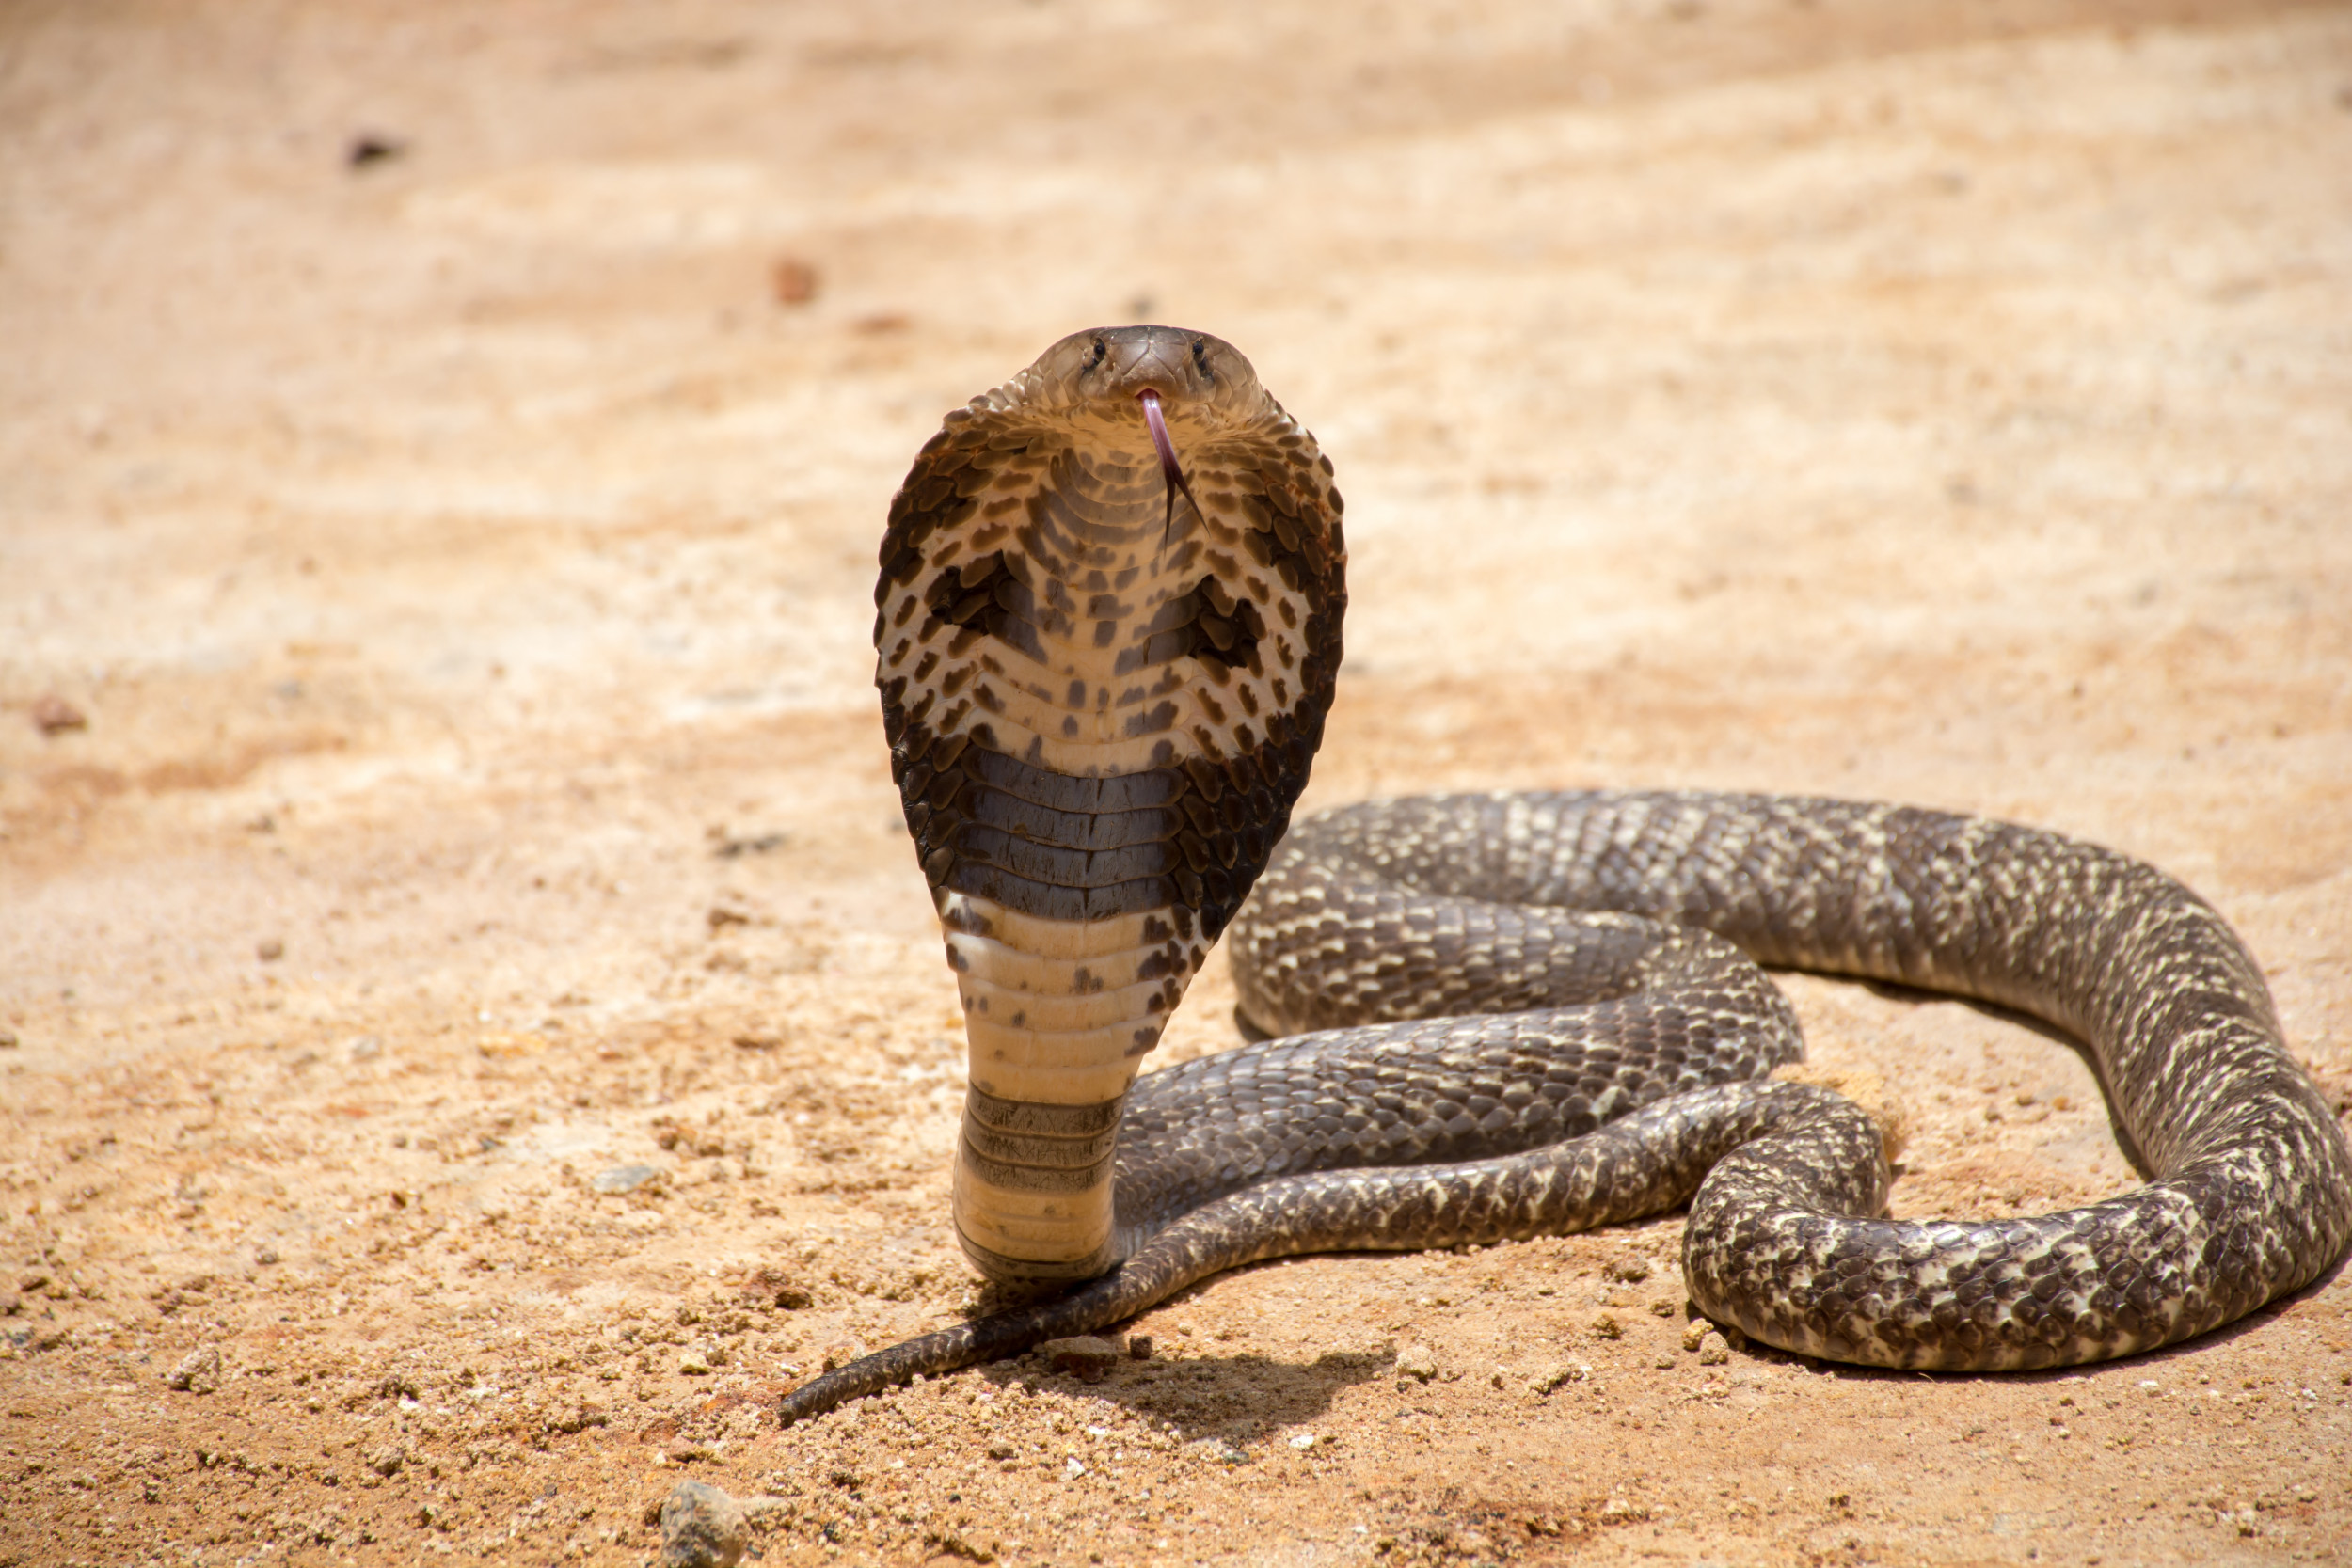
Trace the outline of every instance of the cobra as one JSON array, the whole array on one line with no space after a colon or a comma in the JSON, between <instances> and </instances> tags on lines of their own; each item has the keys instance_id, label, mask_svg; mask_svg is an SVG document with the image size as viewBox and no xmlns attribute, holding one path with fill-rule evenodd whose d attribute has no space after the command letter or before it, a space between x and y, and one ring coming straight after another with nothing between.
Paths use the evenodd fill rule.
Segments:
<instances>
[{"instance_id":1,"label":"cobra","mask_svg":"<svg viewBox=\"0 0 2352 1568\"><path fill-rule=\"evenodd\" d=\"M912 1340L820 1377L786 1397L787 1422L882 1386L1114 1323L1222 1268L1305 1250L1436 1247L1588 1227L1688 1205L1682 1274L1700 1310L1771 1345L1861 1364L1956 1370L2040 1368L2133 1354L2206 1332L2319 1276L2352 1245L2352 1155L2328 1103L2287 1048L2258 965L2211 906L2157 869L2096 846L2026 827L1913 808L1800 798L1665 793L1452 796L1365 803L1287 829L1333 697L1345 598L1342 504L1327 460L1232 347L1206 334L1136 325L1072 335L1017 377L947 416L892 503L877 592L878 678L896 777L966 1010L970 1088L956 1156L953 1223L967 1256L996 1283L1057 1295ZM2083 1042L2145 1186L2067 1212L1993 1221L1891 1221L1883 1138L1866 1112L1826 1089L1768 1077L1803 1052L1794 1015L1758 963L1895 981L2021 1008ZM1230 925L1242 1013L1272 1038L1135 1079L1204 955Z\"/></svg>"}]
</instances>

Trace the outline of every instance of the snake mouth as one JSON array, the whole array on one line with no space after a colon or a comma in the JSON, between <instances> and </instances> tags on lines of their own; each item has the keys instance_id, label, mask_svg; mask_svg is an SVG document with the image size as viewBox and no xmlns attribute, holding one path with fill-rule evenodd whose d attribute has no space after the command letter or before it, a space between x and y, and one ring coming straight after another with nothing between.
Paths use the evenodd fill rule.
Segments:
<instances>
[{"instance_id":1,"label":"snake mouth","mask_svg":"<svg viewBox=\"0 0 2352 1568\"><path fill-rule=\"evenodd\" d=\"M1180 490L1198 515L1200 511L1200 504L1191 488L1166 425L1160 392L1147 388L1136 395L1161 465L1166 491L1166 509L1164 515L1164 537L1172 526L1173 500Z\"/></svg>"}]
</instances>

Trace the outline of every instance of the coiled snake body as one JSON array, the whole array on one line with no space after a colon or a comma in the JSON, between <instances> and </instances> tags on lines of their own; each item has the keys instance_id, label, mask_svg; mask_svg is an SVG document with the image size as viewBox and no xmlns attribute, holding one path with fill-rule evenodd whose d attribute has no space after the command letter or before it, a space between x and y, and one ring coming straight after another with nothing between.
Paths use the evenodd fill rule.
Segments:
<instances>
[{"instance_id":1,"label":"coiled snake body","mask_svg":"<svg viewBox=\"0 0 2352 1568\"><path fill-rule=\"evenodd\" d=\"M1430 1247L1590 1227L1689 1203L1684 1283L1705 1314L1780 1348L1864 1364L1957 1370L2047 1367L2127 1354L2205 1332L2318 1276L2352 1243L2352 1155L2325 1099L2285 1047L2261 972L2224 920L2187 888L2131 858L2029 827L1888 805L1747 795L1597 793L1431 797L1343 807L1283 832L1319 737L1339 663L1345 556L1330 466L1231 347L1202 334L1138 326L1073 335L1019 377L949 416L893 502L877 595L878 678L898 784L965 1003L971 1085L956 1165L955 1223L967 1254L993 1279L1067 1293L913 1340L818 1378L786 1398L787 1422L884 1385L1117 1322L1217 1270L1313 1249ZM1886 1221L1883 1140L1866 1113L1830 1090L1763 1076L1803 1051L1792 1013L1757 963L1882 978L2028 1011L2085 1042L2145 1185L2113 1199L2042 1217L1964 1223ZM1202 956L1230 922L1243 1013L1276 1038L1133 1079Z\"/></svg>"}]
</instances>

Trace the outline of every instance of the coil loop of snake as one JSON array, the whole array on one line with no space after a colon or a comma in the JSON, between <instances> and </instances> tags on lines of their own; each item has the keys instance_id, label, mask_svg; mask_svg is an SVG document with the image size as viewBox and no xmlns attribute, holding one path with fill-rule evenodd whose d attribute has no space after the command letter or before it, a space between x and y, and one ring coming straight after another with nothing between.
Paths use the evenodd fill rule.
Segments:
<instances>
[{"instance_id":1,"label":"coil loop of snake","mask_svg":"<svg viewBox=\"0 0 2352 1568\"><path fill-rule=\"evenodd\" d=\"M1688 1205L1683 1279L1705 1315L1789 1352L1878 1366L1965 1371L2040 1368L2130 1354L2204 1333L2317 1277L2352 1242L2352 1155L2328 1102L2287 1050L2261 972L2231 927L2197 895L2144 863L2048 832L1939 812L1815 799L1680 793L1465 794L1356 804L1285 830L1320 738L1340 660L1345 553L1331 465L1230 345L1201 333L1142 325L1073 334L1009 382L946 416L891 503L877 590L878 678L896 779L967 1014L969 1092L954 1164L953 1223L966 1255L990 1280L1058 1295L914 1339L817 1378L784 1400L787 1423L882 1386L1119 1322L1214 1272L1316 1249L1436 1247L1580 1229ZM1794 1015L1759 963L1879 979L1993 1002L2038 1016L2086 1044L2143 1187L2049 1216L1968 1222L1886 1220L1887 1160L1871 1118L1830 1090L1765 1076L1803 1052ZM1230 926L1242 1012L1272 1039L1135 1078L1209 948Z\"/></svg>"}]
</instances>

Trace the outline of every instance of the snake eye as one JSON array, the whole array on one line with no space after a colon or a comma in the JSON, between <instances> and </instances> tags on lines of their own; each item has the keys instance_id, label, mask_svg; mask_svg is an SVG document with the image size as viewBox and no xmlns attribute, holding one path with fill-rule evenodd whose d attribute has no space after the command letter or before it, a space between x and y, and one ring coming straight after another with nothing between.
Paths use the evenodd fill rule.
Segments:
<instances>
[{"instance_id":1,"label":"snake eye","mask_svg":"<svg viewBox=\"0 0 2352 1568\"><path fill-rule=\"evenodd\" d=\"M1104 339L1099 337L1093 340L1093 353L1089 364L1089 369L1102 365L1107 357L1107 344Z\"/></svg>"}]
</instances>

